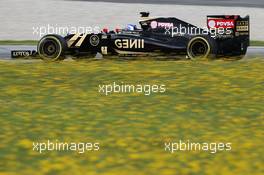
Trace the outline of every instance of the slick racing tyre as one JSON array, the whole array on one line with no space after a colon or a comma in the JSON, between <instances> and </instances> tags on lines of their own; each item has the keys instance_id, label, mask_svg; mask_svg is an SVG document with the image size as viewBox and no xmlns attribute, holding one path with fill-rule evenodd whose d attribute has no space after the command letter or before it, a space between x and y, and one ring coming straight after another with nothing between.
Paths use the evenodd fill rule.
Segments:
<instances>
[{"instance_id":1,"label":"slick racing tyre","mask_svg":"<svg viewBox=\"0 0 264 175\"><path fill-rule=\"evenodd\" d=\"M65 52L67 49L67 44L64 38L58 35L46 35L39 41L37 49L39 56L45 61L50 61L48 62L63 60L65 57Z\"/></svg>"},{"instance_id":2,"label":"slick racing tyre","mask_svg":"<svg viewBox=\"0 0 264 175\"><path fill-rule=\"evenodd\" d=\"M210 58L211 59L216 57L217 50L217 46L215 41L214 40L214 39L209 36L196 36L192 38L191 38L187 46L187 53L188 57L192 60L197 60Z\"/></svg>"}]
</instances>

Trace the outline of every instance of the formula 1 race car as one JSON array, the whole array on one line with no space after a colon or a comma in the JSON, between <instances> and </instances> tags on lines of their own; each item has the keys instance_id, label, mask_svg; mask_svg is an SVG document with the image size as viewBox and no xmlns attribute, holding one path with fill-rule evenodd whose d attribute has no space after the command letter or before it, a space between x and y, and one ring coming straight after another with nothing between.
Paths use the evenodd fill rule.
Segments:
<instances>
[{"instance_id":1,"label":"formula 1 race car","mask_svg":"<svg viewBox=\"0 0 264 175\"><path fill-rule=\"evenodd\" d=\"M176 18L172 17L166 17L150 18L148 12L141 12L140 29L135 25L129 25L124 29L117 29L114 31L109 31L105 29L99 33L70 34L64 37L53 34L46 35L38 42L37 53L44 61L54 61L63 60L65 56L70 55L76 58L83 56L86 58L94 57L97 53L101 53L104 56L110 55L127 56L155 56L159 55L172 56L177 56L181 55L187 58L194 60L202 58L233 57L237 57L242 58L246 53L249 43L249 15L244 18L238 15L223 15L207 16L207 24L205 28L200 28ZM11 53L17 56L17 52Z\"/></svg>"}]
</instances>

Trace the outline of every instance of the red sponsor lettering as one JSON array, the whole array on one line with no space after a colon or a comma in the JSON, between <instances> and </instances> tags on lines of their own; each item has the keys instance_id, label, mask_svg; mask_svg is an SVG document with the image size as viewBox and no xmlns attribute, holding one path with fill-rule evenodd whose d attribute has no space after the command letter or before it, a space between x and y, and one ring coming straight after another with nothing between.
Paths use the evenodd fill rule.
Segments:
<instances>
[{"instance_id":1,"label":"red sponsor lettering","mask_svg":"<svg viewBox=\"0 0 264 175\"><path fill-rule=\"evenodd\" d=\"M234 28L234 22L236 22L232 19L208 19L207 23L209 28Z\"/></svg>"}]
</instances>

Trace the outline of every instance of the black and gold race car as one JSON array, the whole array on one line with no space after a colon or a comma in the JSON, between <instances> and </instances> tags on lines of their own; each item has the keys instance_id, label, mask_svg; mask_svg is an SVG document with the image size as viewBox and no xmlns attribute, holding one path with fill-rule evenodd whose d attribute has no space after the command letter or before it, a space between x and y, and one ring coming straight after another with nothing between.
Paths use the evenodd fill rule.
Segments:
<instances>
[{"instance_id":1,"label":"black and gold race car","mask_svg":"<svg viewBox=\"0 0 264 175\"><path fill-rule=\"evenodd\" d=\"M104 56L112 55L123 56L153 56L164 55L169 57L174 56L182 56L194 60L203 58L234 57L242 58L246 53L249 43L249 15L243 18L238 15L223 15L207 16L207 22L205 27L201 28L176 18L172 17L162 17L150 18L148 12L141 12L140 29L135 25L129 25L124 29L117 29L112 31L104 30L99 33L70 34L64 37L54 34L50 34L43 37L38 43L36 55L39 55L43 60L50 61L54 61L63 60L68 55L72 56L75 58L89 58L94 57L98 52ZM18 55L15 51L12 53Z\"/></svg>"}]
</instances>

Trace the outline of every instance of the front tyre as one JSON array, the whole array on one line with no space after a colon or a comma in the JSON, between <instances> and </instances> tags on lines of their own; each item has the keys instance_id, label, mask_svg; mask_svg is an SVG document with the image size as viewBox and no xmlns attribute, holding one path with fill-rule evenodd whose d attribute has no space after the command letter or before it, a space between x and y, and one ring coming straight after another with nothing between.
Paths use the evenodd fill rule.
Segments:
<instances>
[{"instance_id":1,"label":"front tyre","mask_svg":"<svg viewBox=\"0 0 264 175\"><path fill-rule=\"evenodd\" d=\"M46 35L39 41L37 49L38 51L38 53L42 60L52 62L52 61L56 61L63 60L65 55L65 51L67 50L67 44L64 38L58 35Z\"/></svg>"},{"instance_id":2,"label":"front tyre","mask_svg":"<svg viewBox=\"0 0 264 175\"><path fill-rule=\"evenodd\" d=\"M216 56L217 50L217 46L215 41L209 36L195 36L197 37L193 37L188 43L187 48L187 53L188 57L192 60L197 60L211 58L215 58Z\"/></svg>"}]
</instances>

